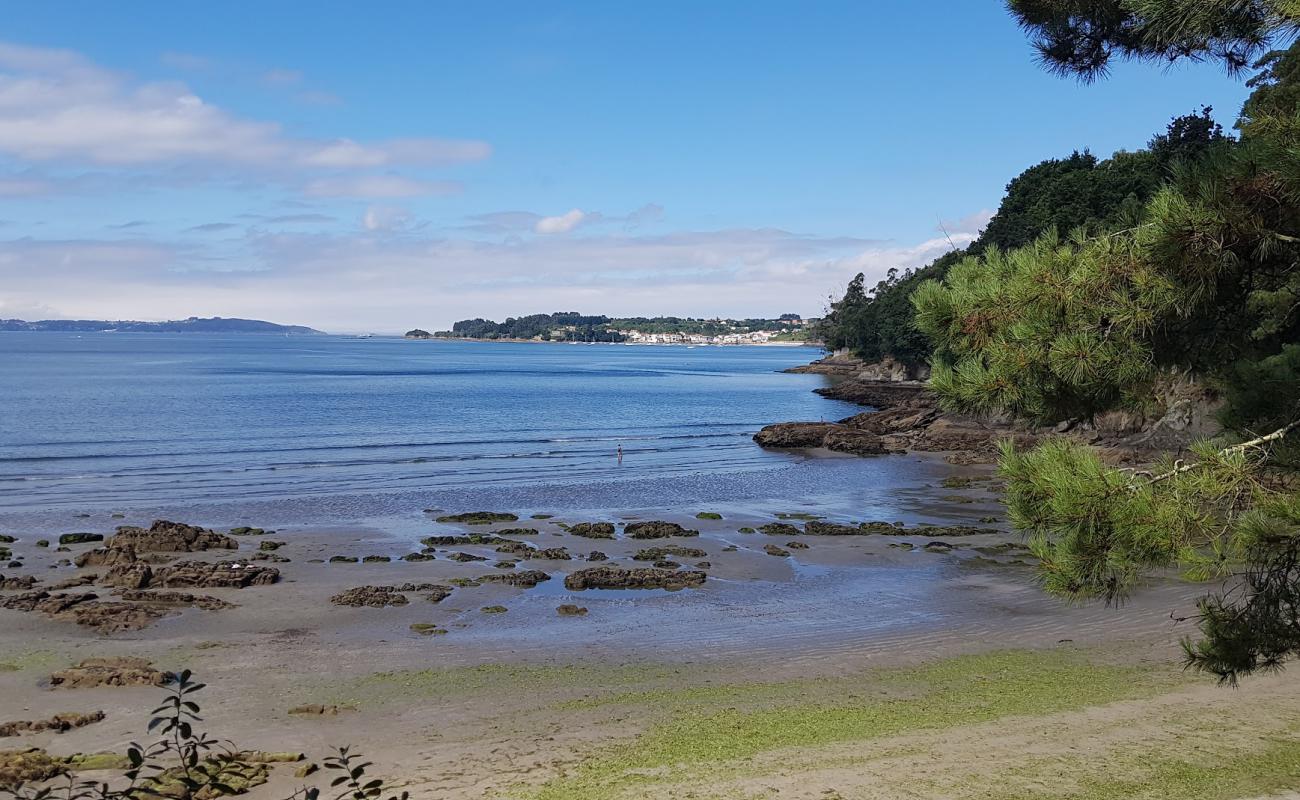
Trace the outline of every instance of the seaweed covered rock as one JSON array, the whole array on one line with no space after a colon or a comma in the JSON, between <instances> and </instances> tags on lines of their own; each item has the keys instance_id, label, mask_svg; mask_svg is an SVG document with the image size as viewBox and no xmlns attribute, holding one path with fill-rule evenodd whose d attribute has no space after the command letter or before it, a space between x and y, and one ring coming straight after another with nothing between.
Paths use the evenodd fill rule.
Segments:
<instances>
[{"instance_id":1,"label":"seaweed covered rock","mask_svg":"<svg viewBox=\"0 0 1300 800\"><path fill-rule=\"evenodd\" d=\"M564 583L566 589L577 591L588 589L645 589L660 588L673 590L700 586L707 580L706 572L695 570L673 570L643 567L629 568L610 566L597 566L579 570L566 576Z\"/></svg>"},{"instance_id":2,"label":"seaweed covered rock","mask_svg":"<svg viewBox=\"0 0 1300 800\"><path fill-rule=\"evenodd\" d=\"M856 525L847 525L818 520L805 522L804 531L807 535L826 536L840 536L861 535L865 532Z\"/></svg>"},{"instance_id":3,"label":"seaweed covered rock","mask_svg":"<svg viewBox=\"0 0 1300 800\"><path fill-rule=\"evenodd\" d=\"M238 542L232 537L192 525L164 520L157 520L147 529L129 526L119 527L116 533L107 543L110 548L129 546L140 552L195 552L216 549L238 549Z\"/></svg>"},{"instance_id":4,"label":"seaweed covered rock","mask_svg":"<svg viewBox=\"0 0 1300 800\"><path fill-rule=\"evenodd\" d=\"M534 528L508 528L498 530L497 534L502 537L517 536L531 536L538 535L539 531Z\"/></svg>"},{"instance_id":5,"label":"seaweed covered rock","mask_svg":"<svg viewBox=\"0 0 1300 800\"><path fill-rule=\"evenodd\" d=\"M462 552L454 552L445 557L449 560L462 563L475 562L479 562L488 560L486 557L474 554Z\"/></svg>"},{"instance_id":6,"label":"seaweed covered rock","mask_svg":"<svg viewBox=\"0 0 1300 800\"><path fill-rule=\"evenodd\" d=\"M766 535L777 536L791 536L798 535L802 532L794 525L782 522L772 522L759 527L759 530Z\"/></svg>"},{"instance_id":7,"label":"seaweed covered rock","mask_svg":"<svg viewBox=\"0 0 1300 800\"><path fill-rule=\"evenodd\" d=\"M766 544L763 548L764 552L769 555L779 557L786 557L790 556L790 552L776 545L770 544Z\"/></svg>"},{"instance_id":8,"label":"seaweed covered rock","mask_svg":"<svg viewBox=\"0 0 1300 800\"><path fill-rule=\"evenodd\" d=\"M568 532L573 535L586 538L599 539L613 539L615 534L615 528L613 524L608 522L587 522L574 524L568 528Z\"/></svg>"},{"instance_id":9,"label":"seaweed covered rock","mask_svg":"<svg viewBox=\"0 0 1300 800\"><path fill-rule=\"evenodd\" d=\"M694 537L699 535L699 531L685 528L678 523L655 520L630 523L624 528L625 536L632 539L655 539L673 537Z\"/></svg>"},{"instance_id":10,"label":"seaweed covered rock","mask_svg":"<svg viewBox=\"0 0 1300 800\"><path fill-rule=\"evenodd\" d=\"M419 541L427 547L444 547L468 545L491 545L506 542L504 538L492 533L476 533L449 535L437 535L425 537Z\"/></svg>"},{"instance_id":11,"label":"seaweed covered rock","mask_svg":"<svg viewBox=\"0 0 1300 800\"><path fill-rule=\"evenodd\" d=\"M78 544L101 542L105 539L104 534L83 532L61 534L57 541L60 546L66 546Z\"/></svg>"},{"instance_id":12,"label":"seaweed covered rock","mask_svg":"<svg viewBox=\"0 0 1300 800\"><path fill-rule=\"evenodd\" d=\"M524 558L542 560L571 560L571 556L565 547L561 547L541 549L527 551L524 555Z\"/></svg>"},{"instance_id":13,"label":"seaweed covered rock","mask_svg":"<svg viewBox=\"0 0 1300 800\"><path fill-rule=\"evenodd\" d=\"M410 601L393 586L362 586L348 589L331 597L331 604L354 607L382 607L407 605Z\"/></svg>"},{"instance_id":14,"label":"seaweed covered rock","mask_svg":"<svg viewBox=\"0 0 1300 800\"><path fill-rule=\"evenodd\" d=\"M633 560L644 561L659 561L670 557L689 558L702 558L707 556L707 551L697 548L668 545L641 549L633 556Z\"/></svg>"},{"instance_id":15,"label":"seaweed covered rock","mask_svg":"<svg viewBox=\"0 0 1300 800\"><path fill-rule=\"evenodd\" d=\"M550 580L551 575L539 570L523 570L506 573L494 573L478 577L477 581L483 583L501 583L513 586L532 587L543 581Z\"/></svg>"},{"instance_id":16,"label":"seaweed covered rock","mask_svg":"<svg viewBox=\"0 0 1300 800\"><path fill-rule=\"evenodd\" d=\"M888 530L880 531L884 535L935 537L963 537L985 535L1002 535L1002 532L995 528L979 527L964 525L941 526L937 525L924 525L913 528L892 527Z\"/></svg>"},{"instance_id":17,"label":"seaweed covered rock","mask_svg":"<svg viewBox=\"0 0 1300 800\"><path fill-rule=\"evenodd\" d=\"M505 522L518 522L518 516L511 513L479 511L440 516L435 519L440 523L457 524L484 525Z\"/></svg>"},{"instance_id":18,"label":"seaweed covered rock","mask_svg":"<svg viewBox=\"0 0 1300 800\"><path fill-rule=\"evenodd\" d=\"M135 657L86 658L76 665L56 671L50 675L50 687L73 689L106 686L163 686L169 681L170 674L154 668L149 660Z\"/></svg>"},{"instance_id":19,"label":"seaweed covered rock","mask_svg":"<svg viewBox=\"0 0 1300 800\"><path fill-rule=\"evenodd\" d=\"M59 760L51 756L44 749L33 748L21 750L0 750L0 789L15 789L22 784L48 780L63 774L67 771L67 767Z\"/></svg>"},{"instance_id":20,"label":"seaweed covered rock","mask_svg":"<svg viewBox=\"0 0 1300 800\"><path fill-rule=\"evenodd\" d=\"M562 604L556 608L558 615L571 617L578 616L585 616L588 612L588 608L572 604Z\"/></svg>"},{"instance_id":21,"label":"seaweed covered rock","mask_svg":"<svg viewBox=\"0 0 1300 800\"><path fill-rule=\"evenodd\" d=\"M524 556L533 551L533 547L525 543L516 541L505 541L494 550L499 553L504 553Z\"/></svg>"}]
</instances>

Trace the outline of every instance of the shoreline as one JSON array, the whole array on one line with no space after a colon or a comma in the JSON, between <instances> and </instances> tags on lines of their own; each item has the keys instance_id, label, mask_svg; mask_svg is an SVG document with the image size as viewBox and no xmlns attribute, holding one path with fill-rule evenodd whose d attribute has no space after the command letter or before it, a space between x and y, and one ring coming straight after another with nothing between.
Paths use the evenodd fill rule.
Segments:
<instances>
[{"instance_id":1,"label":"shoreline","mask_svg":"<svg viewBox=\"0 0 1300 800\"><path fill-rule=\"evenodd\" d=\"M228 526L265 525L281 501L174 508L182 521L221 526L192 540L235 544L180 553L143 548L117 566L60 564L109 545L93 541L58 551L56 534L83 531L111 537L116 526L150 527L150 510L97 506L92 514L39 513L4 546L22 568L0 568L3 577L32 576L35 586L0 588L0 605L31 591L90 593L115 608L80 623L61 611L0 609L0 723L102 709L106 719L79 729L0 739L0 748L41 747L57 755L121 749L141 735L155 687L48 688L51 673L91 657L140 656L161 669L191 668L206 684L203 709L210 729L247 747L322 755L329 745L352 743L419 800L606 800L702 796L978 798L1013 784L1032 797L1063 775L1087 776L1099 762L1119 774L1129 769L1104 746L1106 730L1132 730L1172 753L1181 737L1203 735L1191 710L1250 715L1265 707L1300 715L1300 688L1284 676L1257 681L1233 695L1177 670L1178 642L1191 628L1170 619L1189 614L1207 587L1164 576L1151 579L1123 610L1062 604L1040 593L1024 543L1006 524L992 468L935 451L868 461L829 448L799 448L790 469L818 475L820 468L878 468L910 477L878 494L805 495L799 503L758 499L578 510L559 502L494 509L515 516L481 525L438 519L470 508L409 508L340 522L339 507L321 503L318 519L281 509L272 532L227 531ZM122 588L127 575L164 575L181 561L193 575L222 562L278 573L268 585ZM632 570L687 583L684 589L566 587L573 574L612 567L620 581ZM289 767L277 768L249 800L281 797L298 784ZM632 539L628 526L652 520L692 534ZM591 522L609 522L611 538L589 538L574 532ZM1016 776L987 781L987 763L1018 765ZM1248 738L1220 732L1212 747L1228 753ZM549 577L520 587L496 580L533 571ZM1011 745L1027 728L1041 759ZM112 632L94 627L104 618L131 623ZM143 606L159 612L143 624L129 615ZM934 783L936 771L962 776L959 784ZM920 748L928 768L917 774L914 754ZM1170 727L1171 708L1188 721ZM1077 730L1097 731L1080 745ZM289 713L302 705L326 713Z\"/></svg>"}]
</instances>

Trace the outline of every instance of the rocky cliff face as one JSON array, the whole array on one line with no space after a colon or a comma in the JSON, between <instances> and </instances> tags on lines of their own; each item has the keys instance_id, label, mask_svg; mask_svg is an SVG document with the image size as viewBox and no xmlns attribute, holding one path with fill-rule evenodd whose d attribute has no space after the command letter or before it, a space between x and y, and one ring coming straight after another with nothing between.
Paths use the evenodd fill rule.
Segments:
<instances>
[{"instance_id":1,"label":"rocky cliff face","mask_svg":"<svg viewBox=\"0 0 1300 800\"><path fill-rule=\"evenodd\" d=\"M874 408L835 423L791 422L766 426L753 437L760 446L776 448L822 448L861 455L879 455L921 451L947 452L953 464L995 461L998 441L1010 438L1023 448L1049 435L1069 435L1106 449L1112 461L1131 463L1150 459L1155 452L1184 450L1192 441L1221 433L1214 416L1220 402L1211 390L1188 375L1172 374L1157 381L1150 407L1142 412L1109 412L1088 420L1071 421L1050 427L1032 427L999 417L979 418L942 411L936 395L918 375L892 360L868 365L849 355L837 353L788 372L823 374L833 379L832 385L815 390L819 395Z\"/></svg>"}]
</instances>

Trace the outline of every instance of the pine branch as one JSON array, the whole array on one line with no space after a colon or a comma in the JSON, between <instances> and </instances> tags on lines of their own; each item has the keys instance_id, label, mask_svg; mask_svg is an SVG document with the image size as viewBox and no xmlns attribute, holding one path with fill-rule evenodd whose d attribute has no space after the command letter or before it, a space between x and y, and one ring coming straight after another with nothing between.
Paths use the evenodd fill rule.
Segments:
<instances>
[{"instance_id":1,"label":"pine branch","mask_svg":"<svg viewBox=\"0 0 1300 800\"><path fill-rule=\"evenodd\" d=\"M1230 446L1219 451L1219 456L1224 456L1254 448L1260 448L1269 443L1283 438L1293 430L1300 426L1300 420L1296 420L1281 428L1268 434L1249 441ZM1174 468L1164 473L1152 477L1143 484L1130 483L1130 489L1135 490L1144 485L1149 486L1190 471L1202 466L1204 462L1194 462L1185 464L1180 460L1175 462Z\"/></svg>"}]
</instances>

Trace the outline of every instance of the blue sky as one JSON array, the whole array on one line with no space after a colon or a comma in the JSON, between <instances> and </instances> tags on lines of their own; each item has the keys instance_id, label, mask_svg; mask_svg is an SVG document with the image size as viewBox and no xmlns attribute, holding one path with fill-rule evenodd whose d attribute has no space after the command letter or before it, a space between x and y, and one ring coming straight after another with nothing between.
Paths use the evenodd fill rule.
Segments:
<instances>
[{"instance_id":1,"label":"blue sky","mask_svg":"<svg viewBox=\"0 0 1300 800\"><path fill-rule=\"evenodd\" d=\"M0 317L170 318L193 315L251 316L345 331L444 327L457 318L568 310L613 314L772 315L791 311L813 315L855 272L921 265L948 247L937 227L941 218L959 243L974 235L1011 177L1034 162L1087 147L1100 155L1141 146L1173 116L1209 104L1229 124L1247 90L1213 66L1119 65L1109 79L1086 87L1038 69L1024 37L996 0L907 3L347 3L46 2L10 5L0 61Z\"/></svg>"}]
</instances>

